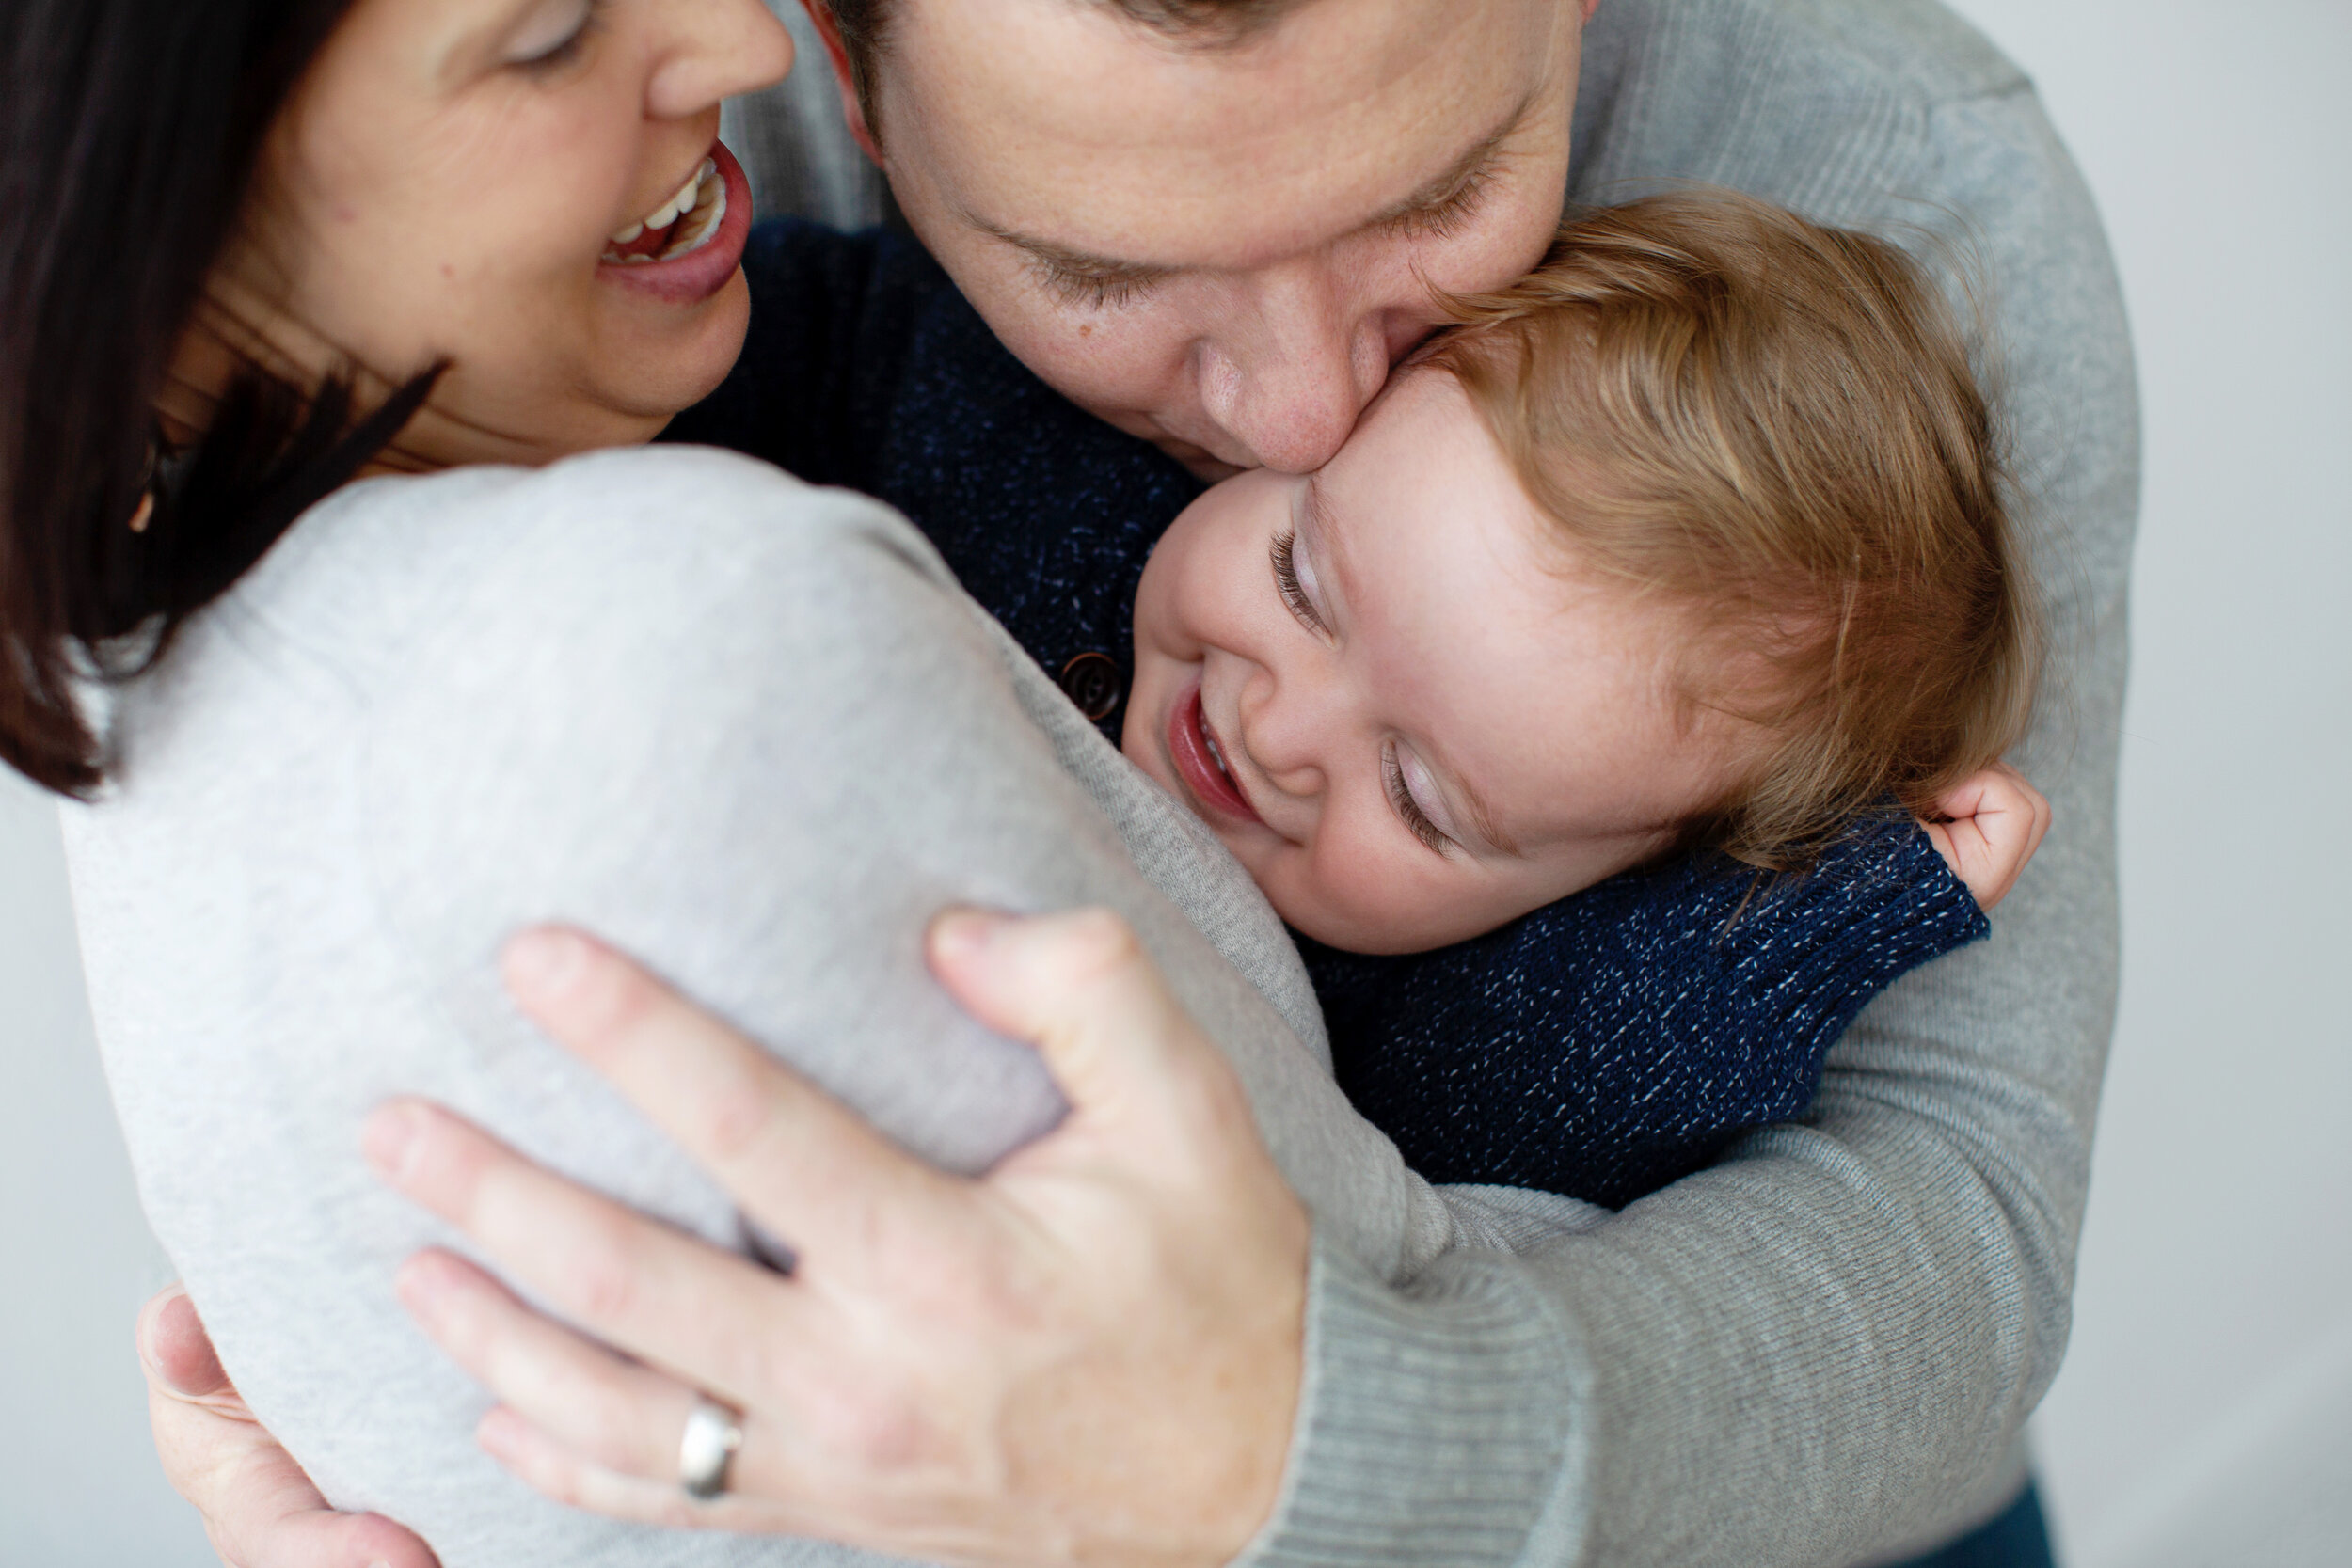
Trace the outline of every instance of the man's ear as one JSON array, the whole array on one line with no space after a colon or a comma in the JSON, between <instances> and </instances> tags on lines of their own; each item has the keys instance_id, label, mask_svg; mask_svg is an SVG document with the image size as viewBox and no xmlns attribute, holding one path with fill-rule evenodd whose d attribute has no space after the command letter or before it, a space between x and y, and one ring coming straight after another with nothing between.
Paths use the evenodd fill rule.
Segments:
<instances>
[{"instance_id":1,"label":"man's ear","mask_svg":"<svg viewBox=\"0 0 2352 1568\"><path fill-rule=\"evenodd\" d=\"M863 103L858 92L849 55L836 20L827 0L803 0L803 8L818 31L834 72L848 129L872 162L886 171L888 166L869 126Z\"/></svg>"}]
</instances>

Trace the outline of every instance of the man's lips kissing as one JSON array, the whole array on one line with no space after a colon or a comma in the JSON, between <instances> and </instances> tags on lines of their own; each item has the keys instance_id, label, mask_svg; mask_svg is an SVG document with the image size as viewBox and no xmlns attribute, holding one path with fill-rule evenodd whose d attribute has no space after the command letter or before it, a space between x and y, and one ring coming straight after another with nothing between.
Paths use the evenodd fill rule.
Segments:
<instances>
[{"instance_id":1,"label":"man's lips kissing","mask_svg":"<svg viewBox=\"0 0 2352 1568\"><path fill-rule=\"evenodd\" d=\"M1198 800L1216 814L1252 824L1263 820L1243 793L1227 764L1221 748L1203 713L1200 687L1196 683L1179 699L1170 715L1168 742L1173 768Z\"/></svg>"}]
</instances>

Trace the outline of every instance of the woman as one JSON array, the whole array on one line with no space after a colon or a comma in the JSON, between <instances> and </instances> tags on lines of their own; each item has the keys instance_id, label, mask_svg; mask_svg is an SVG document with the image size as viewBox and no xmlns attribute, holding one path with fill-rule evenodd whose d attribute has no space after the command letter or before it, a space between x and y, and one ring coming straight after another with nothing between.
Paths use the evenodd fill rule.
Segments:
<instances>
[{"instance_id":1,"label":"woman","mask_svg":"<svg viewBox=\"0 0 2352 1568\"><path fill-rule=\"evenodd\" d=\"M36 258L10 340L93 379L40 404L12 381L9 521L66 591L15 606L9 628L30 670L11 759L51 784L109 791L73 828L98 1008L152 1212L249 1397L331 1487L423 1526L451 1560L651 1552L679 1561L730 1549L712 1536L670 1546L514 1498L451 1449L472 1397L396 1326L383 1265L431 1238L353 1160L353 1128L390 1088L429 1089L575 1172L611 1162L620 1195L714 1237L737 1235L735 1206L621 1112L580 1114L585 1082L552 1083L481 990L495 939L538 906L587 917L775 1037L834 1042L832 1085L898 1138L947 1164L977 1169L1053 1122L1060 1106L1033 1059L957 1021L943 996L876 1019L882 998L922 991L921 919L952 899L1118 906L1235 1059L1333 1243L1401 1269L1443 1244L1450 1222L1330 1087L1303 977L1264 910L1199 831L1136 782L882 510L704 453L622 453L528 475L476 467L639 440L719 381L743 335L741 178L712 140L721 99L782 72L785 36L753 1L611 6L376 0L204 22L113 55L103 20L47 8L13 34L30 60L89 48L95 88L44 125L112 133L129 182L70 142L44 166L63 242L113 226L158 236L148 331L107 331L88 319L114 302L52 254ZM1173 1202L1158 1257L1081 1320L1119 1364L1138 1359L1137 1303L1186 1299L1145 1390L1017 1356L974 1363L1021 1402L1088 1508L981 1496L873 1529L808 1515L788 1522L884 1547L1029 1558L1042 1530L1144 1529L1207 1561L1231 1557L1271 1510L1295 1409L1308 1230L1226 1077L1115 942L1082 926L1060 958L1120 982L1078 1022L1153 1049L1190 1051L1116 1098L1179 1123L1104 1122L1122 1168L1105 1238L1049 1253L1065 1278ZM1230 1440L1187 1486L1102 1472L1066 1432L1103 1424L1102 1399L1126 1426L1149 1414ZM119 638L162 617L168 644L151 676L119 689L102 743L71 688L77 647L126 658ZM632 215L671 207L691 177L702 230L648 264L614 255ZM214 92L210 138L140 113L162 90L143 73ZM889 786L901 768L961 778L939 813L908 814ZM962 998L1007 1021L1026 997L975 955ZM406 1390L355 1418L332 1363L366 1346L368 1385ZM602 887L593 826L628 816L632 872ZM1127 861L1152 854L1223 948L1214 947ZM824 736L826 765L780 774L778 747ZM127 186L164 209L136 216L76 194ZM772 1429L751 1420L738 1477L763 1475ZM649 898L647 862L705 867ZM814 1215L769 1227L803 1252L818 1244ZM1089 1165L1083 1111L1055 1146ZM242 886L229 919L199 915L223 882ZM567 792L540 767L555 761L600 786ZM370 415L345 435L338 378ZM262 1105L264 1137L223 1142ZM46 420L85 444L31 445ZM681 696L723 690L722 707L692 713ZM104 331L120 361L78 351Z\"/></svg>"},{"instance_id":2,"label":"woman","mask_svg":"<svg viewBox=\"0 0 2352 1568\"><path fill-rule=\"evenodd\" d=\"M20 455L34 449L21 438L10 457L10 519L55 517L80 547L104 554L118 597L89 594L61 613L50 604L10 617L45 680L26 684L45 728L22 731L31 768L47 768L55 782L86 783L95 755L88 737L73 735L58 633L103 639L164 611L200 602L235 576L278 526L342 478L358 471L367 450L410 412L400 402L355 443L337 445L335 420L321 420L310 462L287 472L253 472L215 457L224 434L260 430L249 444L266 457L273 420L282 428L295 423L264 397L220 397L227 369L259 366L298 378L306 389L347 354L360 368L361 401L371 406L395 384L420 402L422 412L379 460L385 466L426 469L488 458L543 458L642 434L716 380L733 285L725 278L700 278L692 265L612 277L593 261L607 238L672 198L707 144L716 97L755 78L759 37L750 7L613 6L598 40L633 65L627 100L592 101L562 90L584 82L612 87L611 72L565 75L580 60L579 5L518 8L486 23L483 8L369 0L313 61L263 51L262 65L235 97L275 103L299 76L297 111L275 119L254 223L227 251L199 243L187 254L215 260L183 266L183 288L161 284L150 317L152 341L188 319L199 273L210 278L206 301L176 353L116 367L115 386L98 387L79 406L112 411L120 423L168 359L172 392L162 399L167 446L183 446L203 431L199 458L143 518L137 496L147 468L143 438L87 466L58 462L56 497L18 477L40 472ZM816 1405L839 1409L853 1427L876 1420L872 1405L857 1406L874 1380L861 1373L887 1373L906 1398L894 1414L960 1412L971 1426L914 1446L917 1457L942 1461L928 1472L907 1463L903 1424L865 1428L867 1443L842 1446L892 1483L819 1486L804 1468L835 1446L811 1442L826 1430L808 1409L810 1389L773 1402L754 1382L652 1338L632 1346L685 1380L633 1370L574 1340L541 1340L616 1410L602 1469L664 1478L659 1492L623 1489L597 1499L622 1512L675 1516L675 1434L693 1406L691 1383L752 1408L737 1478L741 1500L693 1517L707 1522L807 1528L879 1545L1032 1560L1042 1542L1076 1539L1112 1554L1145 1549L1183 1560L1229 1557L1271 1513L1302 1373L1298 1304L1307 1286L1307 1250L1295 1206L1271 1180L1213 1060L1113 940L1097 929L977 941L970 922L946 932L936 959L961 997L1007 1029L1035 1033L1065 1050L1056 1061L1087 1063L1086 1047L1165 1043L1122 1072L1115 1061L1089 1088L1088 1074L1065 1079L1078 1112L1063 1132L1010 1164L1045 1190L1073 1190L1057 1159L1115 1176L1085 1207L1118 1216L1106 1234L1156 1238L1140 1250L1168 1267L1138 1266L1084 1311L1043 1315L1056 1330L1031 1342L1028 1355L1008 1354L1007 1335L1037 1314L1012 1308L1069 1301L1065 1275L1021 1273L1037 1293L1008 1307L1014 1323L967 1323L957 1313L928 1323L932 1335L969 1332L972 1343L943 1350L942 1371L930 1386L885 1356L818 1368L838 1381ZM1562 1519L1537 1523L1559 1457L1569 1444L1581 1370L1573 1346L1544 1341L1545 1329L1487 1332L1492 1323L1551 1323L1532 1276L1495 1258L1462 1259L1428 1275L1415 1296L1386 1297L1350 1253L1370 1251L1399 1270L1423 1259L1479 1211L1461 1200L1450 1214L1402 1177L1340 1115L1301 1087L1308 1110L1282 1111L1283 1085L1304 1082L1278 1021L1203 961L1205 948L1168 920L1168 908L1106 855L1099 839L1060 877L1035 868L1050 851L1036 816L1012 867L1034 879L997 896L1069 902L1073 894L1121 904L1163 964L1176 969L1184 1002L1238 1059L1258 1092L1255 1106L1294 1182L1309 1187L1324 1246L1309 1309L1324 1346L1319 1402L1309 1409L1276 1535L1294 1540L1321 1528L1357 1536L1381 1506L1379 1483L1358 1473L1353 1492L1330 1490L1331 1466L1318 1457L1369 1423L1377 1426L1383 1401L1360 1398L1376 1381L1353 1383L1331 1372L1329 1346L1414 1340L1464 1396L1453 1441L1473 1451L1540 1455L1524 1477L1496 1475L1495 1502L1468 1497L1459 1515L1415 1520L1434 1551L1456 1552L1480 1530L1522 1542L1530 1529L1572 1530ZM509 634L516 644L586 650L596 633L617 631L629 651L657 645L654 627L628 622L632 606L747 616L754 607L713 600L691 570L666 585L679 591L667 598L637 573L679 572L639 548L609 514L617 497L639 514L670 506L682 491L697 502L728 499L761 529L708 535L705 546L744 552L773 548L786 523L821 524L825 548L755 562L754 577L780 582L798 573L827 574L826 585L863 584L917 626L948 601L903 559L914 552L885 520L844 503L806 504L803 497L723 465L612 460L556 472L545 481L423 481L338 495L306 528L292 557L247 580L236 608L253 608L254 594L281 594L305 616L297 629L308 639L338 636L374 567L396 599L403 550L443 549L445 572L405 586L411 596L431 600L454 582L472 584L469 610L499 611L527 591L550 590L555 620L530 620ZM517 847L473 841L471 857L429 846L418 859L394 857L397 925L422 950L434 978L453 988L443 1001L461 1018L480 995L464 990L489 940L551 884L462 885L469 869L501 875L499 853ZM1079 742L1055 732L1051 714L1027 714L1032 733L1005 742L1005 705L1026 700L1012 660L993 688L948 689L939 693L949 712L972 710L993 720L955 765L987 780L993 752L1009 752L1004 794L1027 801L1061 792L1043 825L1067 829L1084 806L1072 806L1073 772L1120 809L1116 785L1087 774L1092 765ZM535 714L561 721L600 689L577 666L551 672L552 686L489 692L486 705L460 710L474 728L448 727L449 706L419 703L392 732L436 761L482 750L497 725L527 725ZM372 1147L386 1167L408 1175L456 1165L504 1180L518 1169L447 1120L411 1108L378 1126ZM753 1069L726 1039L702 1037L722 1081L755 1084L766 1101L853 1170L903 1172L783 1079L745 1077ZM371 787L412 791L388 819L413 828L474 809L485 776L463 768L395 770L389 784L371 779ZM664 938L630 942L702 995L755 1025L775 998L728 997L724 972L743 968L744 955L663 951ZM861 1290L807 1258L797 1286L740 1275L741 1309L785 1300L771 1292L842 1289L860 1308L847 1319L885 1311L906 1294L904 1275L867 1275ZM119 731L133 740L123 787L131 806L167 743L135 743L197 719L184 682L171 703L148 704ZM1061 1016L1018 992L1025 976L1062 968L1110 975L1091 1018ZM708 1184L679 1177L675 1156L662 1175L668 1190L631 1193L645 1204L718 1232L734 1218ZM1482 1419L1485 1387L1536 1386L1557 1391L1543 1431L1502 1435ZM443 1262L425 1265L421 1294L501 1317L506 1333L530 1331L485 1281ZM914 1240L940 1244L987 1233L955 1204L993 1206L1041 1225L1035 1211L1003 1207L1007 1186L954 1187L939 1221ZM1138 1362L1152 1376L1125 1383L1096 1373L1104 1348L1133 1345L1137 1326L1191 1323L1200 1333L1143 1335L1159 1352ZM1285 966L1228 913L1220 945L1279 998L1285 993ZM215 613L176 652L165 672L223 668L235 636ZM1131 1109L1163 1098L1170 1083L1204 1107L1173 1129L1104 1118L1104 1106ZM1020 1089L1014 1058L1003 1058L1002 1075L1017 1085L1001 1098L1019 1112L993 1132L997 1148L1034 1130L1042 1105L1034 1076ZM1542 1204L1498 1199L1511 1234L1524 1244L1574 1229ZM259 833L271 829L283 800L254 792L219 756L178 760L214 770L208 782L242 791ZM814 1221L802 1206L744 1194L754 1217L805 1248ZM1123 1476L1116 1465L1090 1467L1073 1432L1118 1430L1127 1439L1110 1458L1140 1452L1155 1462ZM955 629L944 645L947 657L914 670L936 675L985 665L989 650L981 632ZM510 1449L528 1469L560 1488L588 1485L595 1474L527 1445ZM610 753L579 749L584 736L572 729L520 734L525 754L608 760ZM614 715L631 746L661 717L659 689L636 689ZM848 683L861 702L835 705L845 721L911 673L886 659ZM1183 834L1165 823L1120 821L1130 847L1150 845L1165 865L1184 853ZM61 179L47 211L61 211L59 234L72 239L77 225L100 234L120 213L96 214L68 199L73 192ZM628 911L616 905L607 919L594 889L553 904L628 939ZM579 1005L523 983L527 994L551 1023L602 1038L569 1009ZM11 343L79 325L85 341L105 335L65 313L11 325ZM578 1301L580 1313L627 1344L632 1341L597 1291ZM473 1188L420 1187L445 1208L488 1225L472 1207ZM1212 1386L1233 1395L1204 1408L1181 1396L1200 1382L1198 1368L1225 1367ZM961 1444L972 1433L1058 1433L1058 1441L1025 1440L1005 1450ZM660 795L623 774L608 802L637 807ZM961 1288L1005 1260L975 1243ZM461 671L466 649L432 643L432 669ZM586 1433L578 1410L540 1409L559 1432ZM96 851L114 855L120 886L135 857L130 837ZM403 607L403 631L427 625L439 604ZM710 942L750 927L702 911ZM1168 1412L1168 1435L1152 1441L1139 1419L1150 1411ZM420 1084L389 1082L353 1096L352 1120L378 1093ZM1216 927L1215 898L1196 890L1189 911ZM1208 1174L1168 1194L1166 1172L1196 1166ZM920 1038L948 1025L943 1009L904 1031ZM943 845L972 843L966 819L943 825ZM1062 1246L1046 1251L1066 1260L1100 1259L1100 1248ZM631 660L592 665L597 680L622 680ZM491 537L512 553L468 556L471 542ZM938 892L974 896L986 889L925 888L922 908L939 903ZM1122 1543L1095 1535L1114 1522L1145 1539ZM329 36L332 18L310 17L306 42ZM529 814L487 814L486 829L512 828ZM119 995L136 990L131 964L118 962ZM1147 1138L1163 1158L1122 1164ZM260 141L250 112L228 132ZM934 1255L903 1238L893 1259ZM234 532L199 528L208 516L245 525ZM544 1159L581 1158L578 1148L535 1149ZM991 1136L966 1151L968 1163L986 1164ZM594 526L547 528L549 511ZM838 834L793 842L820 854ZM551 562L585 579L550 581ZM599 1130L623 1138L629 1124L609 1118ZM11 432L32 428L31 417L11 410ZM42 300L71 293L43 277ZM322 579L352 597L318 598ZM1007 1367L1030 1375L993 1387ZM198 143L188 161L200 164L215 148ZM1311 1022L1291 1010L1294 1028L1311 1036ZM671 1110L690 1137L690 1106ZM643 1432L661 1428L667 1435L647 1449ZM451 366L437 381L424 379L438 360ZM1036 763L1059 764L1058 785ZM646 1162L660 1164L660 1153L641 1142ZM1225 1444L1184 1440L1216 1432ZM211 196L242 181L215 179ZM952 1385L970 1398L934 1397ZM1089 1279L1107 1271L1089 1266L1073 1272ZM877 758L893 754L879 741L867 748ZM1154 1513L1136 1506L1149 1496L1161 1505ZM558 880L567 866L536 868ZM1253 1029L1263 1043L1254 1053L1247 1042Z\"/></svg>"},{"instance_id":3,"label":"woman","mask_svg":"<svg viewBox=\"0 0 2352 1568\"><path fill-rule=\"evenodd\" d=\"M115 705L105 804L74 819L75 860L92 918L92 984L152 1211L250 1397L321 1475L423 1526L452 1560L638 1551L686 1561L727 1548L711 1536L666 1551L577 1515L511 1507L501 1488L438 1486L470 1399L419 1354L373 1358L368 1376L425 1386L357 1420L314 1397L340 1384L322 1359L390 1339L382 1227L429 1238L366 1193L351 1133L396 1078L457 1102L574 1171L613 1161L627 1197L717 1237L734 1235L734 1206L620 1116L574 1115L473 995L496 933L460 907L511 927L532 903L591 916L778 1037L834 1041L832 1083L895 1136L951 1165L978 1168L1054 1122L1060 1106L1033 1059L957 1021L943 997L872 1018L892 992L922 991L921 918L953 897L1120 905L1258 1083L1269 1124L1362 1250L1387 1263L1406 1244L1407 1189L1386 1146L1350 1119L1311 1053L1312 1007L1276 931L1226 873L1220 936L1291 1007L1288 1023L1142 879L1070 770L1116 766L1066 707L1032 721L1021 705L1058 701L988 633L910 531L870 503L808 494L771 470L687 451L617 454L530 476L471 466L639 440L719 381L744 332L742 181L713 139L720 99L783 71L785 35L757 5L517 6L379 0L247 21L317 52L263 51L219 88L226 108L290 93L286 112L226 129L253 136L246 214L155 313L185 330L133 341L108 420L135 433L117 462L44 464L18 446L9 515L110 555L109 591L65 626L21 609L10 628L65 698L64 634L92 643L236 584ZM1270 1509L1291 1423L1308 1250L1304 1214L1267 1164L1228 1078L1200 1087L1222 1204L1184 1209L1181 1228L1244 1268L1213 1277L1161 1383L1232 1364L1216 1399L1121 1402L1248 1435L1193 1488L1150 1487L1205 1557L1229 1557ZM16 760L53 785L96 783L100 750L61 699L45 732L15 731ZM1200 835L1123 777L1104 797L1169 864L1211 864ZM898 807L887 767L964 773L927 829ZM614 807L636 818L624 879L600 894L589 823ZM611 236L667 203L673 256L636 263ZM560 758L617 793L557 806L537 763ZM144 501L140 400L157 380L164 480ZM349 360L373 418L346 438L325 386ZM225 877L253 895L217 925L189 918ZM648 895L647 863L674 857L718 872ZM866 1541L918 1551L953 1542L918 1519ZM785 778L776 749L816 736L829 756ZM337 1282L373 1273L375 1304L339 1316ZM365 1011L351 1056L327 1044L336 1006ZM1155 1186L1200 1176L1162 1131ZM221 1147L220 1132L276 1101L253 1148ZM324 660L358 681L356 705L308 686ZM811 1214L771 1226L804 1251L819 1243ZM820 655L881 625L872 659ZM739 1473L759 1475L768 1434L754 1421ZM248 560L297 513L306 525L257 567ZM74 281L52 273L20 296L64 300ZM460 821L489 835L463 848L429 825ZM237 35L215 15L186 48ZM1018 1518L1013 1555L1027 1556L1040 1526ZM599 733L635 761L593 762ZM690 712L692 689L724 690L720 707ZM690 177L694 234L674 211ZM246 183L210 169L213 198ZM298 1269L270 1261L300 1236ZM1122 1149L1151 1131L1120 1121Z\"/></svg>"}]
</instances>

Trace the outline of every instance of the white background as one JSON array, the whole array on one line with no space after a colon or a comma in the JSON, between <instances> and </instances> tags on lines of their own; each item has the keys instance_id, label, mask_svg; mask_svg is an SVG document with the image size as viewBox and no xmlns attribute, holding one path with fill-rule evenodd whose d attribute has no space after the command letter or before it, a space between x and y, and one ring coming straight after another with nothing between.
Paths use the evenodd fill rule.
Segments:
<instances>
[{"instance_id":1,"label":"white background","mask_svg":"<svg viewBox=\"0 0 2352 1568\"><path fill-rule=\"evenodd\" d=\"M2352 974L2352 867L2341 801L2352 771L2352 191L2340 162L2352 149L2352 7L2339 0L1960 0L1960 7L2032 71L2097 192L2117 248L2141 356L2148 456L2123 771L2124 993L2082 1259L2074 1351L2038 1424L2047 1487L2073 1568L2339 1568L2352 1557L2352 1048L2344 982ZM141 1225L95 1066L50 809L8 778L0 780L0 1563L43 1568L194 1568L213 1561L191 1517L165 1492L148 1442L129 1330L135 1306L167 1274Z\"/></svg>"}]
</instances>

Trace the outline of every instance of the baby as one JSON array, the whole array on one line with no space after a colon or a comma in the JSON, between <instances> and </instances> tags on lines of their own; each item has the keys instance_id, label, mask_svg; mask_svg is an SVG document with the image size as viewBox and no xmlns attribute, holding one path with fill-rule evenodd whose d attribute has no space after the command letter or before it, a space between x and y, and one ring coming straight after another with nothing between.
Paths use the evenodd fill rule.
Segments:
<instances>
[{"instance_id":1,"label":"baby","mask_svg":"<svg viewBox=\"0 0 2352 1568\"><path fill-rule=\"evenodd\" d=\"M1710 1161L1737 1132L1800 1115L1816 1093L1827 1051L1867 1000L1909 969L1976 938L2040 841L2047 804L1998 760L2025 729L2036 673L2032 592L2004 511L1988 413L1944 302L1899 250L1738 198L1686 196L1601 211L1568 224L1545 266L1502 294L1462 304L1463 324L1398 372L1340 454L1314 475L1245 474L1201 496L1167 531L1140 578L1122 750L1210 824L1299 934L1349 1096L1430 1179L1536 1187L1622 1205Z\"/></svg>"},{"instance_id":2,"label":"baby","mask_svg":"<svg viewBox=\"0 0 2352 1568\"><path fill-rule=\"evenodd\" d=\"M1356 954L1419 953L1468 940L1672 850L1709 847L1772 870L1804 867L1846 827L1891 800L1926 819L1935 847L1986 909L2005 894L2039 838L2040 799L1996 761L2024 728L2033 682L2030 592L2000 503L1986 410L1947 311L1912 263L1892 246L1725 195L1650 199L1572 222L1545 267L1502 294L1464 304L1465 324L1399 372L1338 456L1311 476L1249 472L1202 495L1165 534L1141 578L1122 750L1208 822L1298 932Z\"/></svg>"},{"instance_id":3,"label":"baby","mask_svg":"<svg viewBox=\"0 0 2352 1568\"><path fill-rule=\"evenodd\" d=\"M1568 224L1545 267L1497 297L1461 302L1462 325L1401 370L1338 457L1311 478L1249 473L1206 492L1168 456L1071 405L1015 360L921 249L886 231L850 236L790 220L761 226L748 250L753 341L725 388L673 430L886 499L919 525L970 592L1141 767L1210 824L1299 933L1343 1087L1430 1180L1526 1186L1621 1205L1713 1160L1738 1132L1800 1116L1818 1091L1826 1053L1868 999L1909 969L1977 938L2037 840L2045 807L1996 761L2023 729L2034 679L2031 594L2002 509L1986 410L1942 299L1899 250L1735 198L1689 195L1598 212Z\"/></svg>"}]
</instances>

